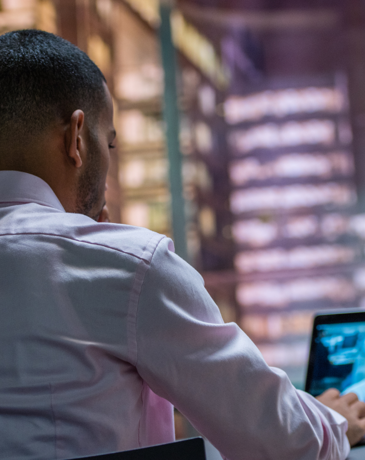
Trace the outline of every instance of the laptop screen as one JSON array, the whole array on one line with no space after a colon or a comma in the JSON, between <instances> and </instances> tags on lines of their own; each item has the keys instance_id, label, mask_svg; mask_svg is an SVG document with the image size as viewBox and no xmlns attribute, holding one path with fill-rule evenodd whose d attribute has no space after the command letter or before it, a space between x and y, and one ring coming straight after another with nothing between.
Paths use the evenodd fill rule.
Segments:
<instances>
[{"instance_id":1,"label":"laptop screen","mask_svg":"<svg viewBox=\"0 0 365 460\"><path fill-rule=\"evenodd\" d=\"M357 394L360 400L365 401L365 312L327 315L315 317L306 386L306 390L315 397L330 388L336 388L343 394L353 392Z\"/></svg>"}]
</instances>

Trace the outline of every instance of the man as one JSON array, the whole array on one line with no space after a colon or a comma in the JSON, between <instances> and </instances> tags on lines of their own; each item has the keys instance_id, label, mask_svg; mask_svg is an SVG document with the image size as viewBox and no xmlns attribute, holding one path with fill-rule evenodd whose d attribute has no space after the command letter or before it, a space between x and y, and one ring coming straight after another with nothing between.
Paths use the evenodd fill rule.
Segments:
<instances>
[{"instance_id":1,"label":"man","mask_svg":"<svg viewBox=\"0 0 365 460\"><path fill-rule=\"evenodd\" d=\"M330 409L305 393L295 390L283 371L268 367L257 349L236 324L224 324L217 307L207 293L197 272L173 253L171 240L141 228L96 222L103 208L106 173L114 136L111 98L100 70L76 47L50 33L31 30L8 33L0 37L0 424L0 457L8 460L63 459L122 450L174 440L172 403L230 460L344 460L350 444L355 444L365 433L365 406L352 393L341 398L335 390L324 393L322 400Z\"/></svg>"}]
</instances>

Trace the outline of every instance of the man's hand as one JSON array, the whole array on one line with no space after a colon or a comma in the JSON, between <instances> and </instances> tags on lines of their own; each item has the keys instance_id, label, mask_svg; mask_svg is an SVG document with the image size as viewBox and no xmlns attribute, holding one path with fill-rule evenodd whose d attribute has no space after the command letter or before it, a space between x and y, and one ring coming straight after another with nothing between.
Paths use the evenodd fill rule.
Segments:
<instances>
[{"instance_id":1,"label":"man's hand","mask_svg":"<svg viewBox=\"0 0 365 460\"><path fill-rule=\"evenodd\" d=\"M105 205L102 210L99 216L98 221L99 222L110 222L109 213L107 206Z\"/></svg>"},{"instance_id":2,"label":"man's hand","mask_svg":"<svg viewBox=\"0 0 365 460\"><path fill-rule=\"evenodd\" d=\"M355 393L349 393L341 396L339 391L335 389L329 389L321 395L316 398L323 404L336 411L348 420L348 427L347 436L351 446L357 444L365 434L365 403L360 401Z\"/></svg>"}]
</instances>

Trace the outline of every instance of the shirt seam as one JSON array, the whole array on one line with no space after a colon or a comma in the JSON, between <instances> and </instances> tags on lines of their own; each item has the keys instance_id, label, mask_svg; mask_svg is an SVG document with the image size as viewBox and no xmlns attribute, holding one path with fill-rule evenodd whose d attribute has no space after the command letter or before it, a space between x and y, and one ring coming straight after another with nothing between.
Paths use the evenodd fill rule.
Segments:
<instances>
[{"instance_id":1,"label":"shirt seam","mask_svg":"<svg viewBox=\"0 0 365 460\"><path fill-rule=\"evenodd\" d=\"M146 274L155 253L162 240L166 238L164 235L159 235L160 237L156 242L156 238L151 238L147 244L144 252L149 251L150 255L148 264L142 259L136 271L135 279L133 284L128 312L127 326L128 328L128 352L131 358L131 361L137 369L138 355L137 333L136 328L140 297ZM141 413L138 424L138 442L140 448L141 446L141 429L142 413ZM142 392L141 396L142 400L142 408L144 405L144 392L146 383L143 379L142 384ZM149 249L150 244L155 246Z\"/></svg>"},{"instance_id":2,"label":"shirt seam","mask_svg":"<svg viewBox=\"0 0 365 460\"><path fill-rule=\"evenodd\" d=\"M20 206L30 204L34 204L51 208L56 211L64 213L66 213L66 212L63 207L61 208L62 204L58 205L58 207L56 203L50 203L46 201L40 201L38 200L36 201L31 198L28 199L26 198L23 199L18 201L1 201L0 199L0 208L4 208L12 206Z\"/></svg>"},{"instance_id":3,"label":"shirt seam","mask_svg":"<svg viewBox=\"0 0 365 460\"><path fill-rule=\"evenodd\" d=\"M138 443L139 447L142 447L141 438L141 417L139 418L138 427ZM142 407L144 407L144 393L146 384L144 380L142 383L141 401L142 399Z\"/></svg>"},{"instance_id":4,"label":"shirt seam","mask_svg":"<svg viewBox=\"0 0 365 460\"><path fill-rule=\"evenodd\" d=\"M97 246L116 251L125 254L130 255L138 259L146 261L143 256L146 251L144 249L142 256L139 256L133 253L111 246L102 243L92 242L64 235L58 234L38 232L18 232L16 233L0 233L0 237L5 236L16 236L23 235L42 236L46 236L74 241L85 244L88 244L93 246ZM147 244L148 245L153 237L152 237Z\"/></svg>"},{"instance_id":5,"label":"shirt seam","mask_svg":"<svg viewBox=\"0 0 365 460\"><path fill-rule=\"evenodd\" d=\"M128 309L127 327L128 335L128 352L132 364L137 368L138 355L137 334L136 327L140 297L146 273L149 267L155 252L161 241L166 238L164 235L158 235L151 238L147 244L139 264L136 271L131 293ZM150 256L146 264L146 258L143 257L145 253L149 253Z\"/></svg>"},{"instance_id":6,"label":"shirt seam","mask_svg":"<svg viewBox=\"0 0 365 460\"><path fill-rule=\"evenodd\" d=\"M52 416L54 425L55 443L54 448L55 446L55 458L58 459L58 457L57 450L58 452L57 445L58 441L57 438L57 424L56 419L53 402L53 391L52 384L49 384L50 391L51 409Z\"/></svg>"}]
</instances>

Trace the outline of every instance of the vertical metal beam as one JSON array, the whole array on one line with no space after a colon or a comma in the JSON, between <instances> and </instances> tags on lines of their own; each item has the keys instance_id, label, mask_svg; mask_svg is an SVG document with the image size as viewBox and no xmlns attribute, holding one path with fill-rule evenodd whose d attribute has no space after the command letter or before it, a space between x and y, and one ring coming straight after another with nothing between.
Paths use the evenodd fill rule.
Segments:
<instances>
[{"instance_id":1,"label":"vertical metal beam","mask_svg":"<svg viewBox=\"0 0 365 460\"><path fill-rule=\"evenodd\" d=\"M344 40L345 44L350 105L350 115L353 134L353 146L355 165L355 178L359 201L359 210L363 212L365 209L365 87L364 83L365 79L365 6L363 0L347 0L341 4L344 22Z\"/></svg>"},{"instance_id":2,"label":"vertical metal beam","mask_svg":"<svg viewBox=\"0 0 365 460\"><path fill-rule=\"evenodd\" d=\"M179 115L177 99L177 94L176 71L177 67L176 54L172 39L171 25L170 21L172 6L172 2L165 0L160 0L160 11L161 21L159 32L162 61L164 72L164 116L166 128L166 136L169 165L169 178L171 198L171 208L173 235L176 253L185 260L187 259L185 208L183 193L182 172L182 160L179 142Z\"/></svg>"}]
</instances>

